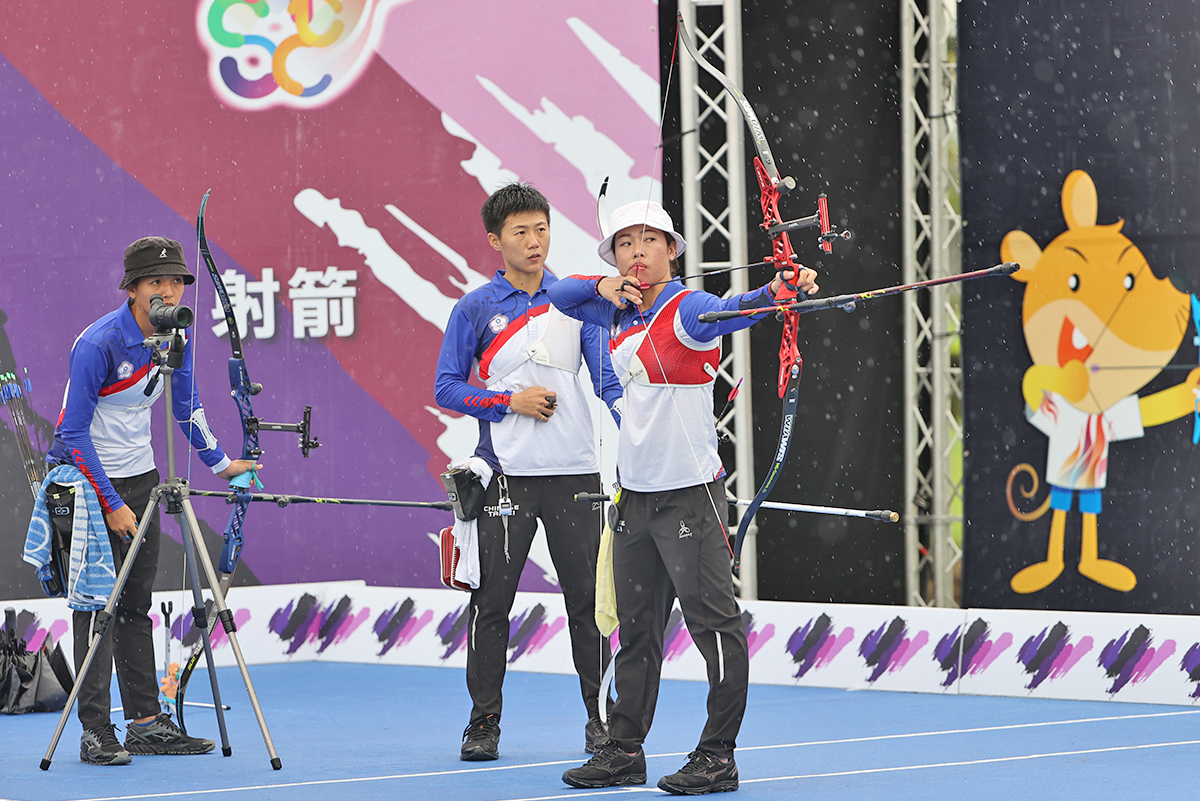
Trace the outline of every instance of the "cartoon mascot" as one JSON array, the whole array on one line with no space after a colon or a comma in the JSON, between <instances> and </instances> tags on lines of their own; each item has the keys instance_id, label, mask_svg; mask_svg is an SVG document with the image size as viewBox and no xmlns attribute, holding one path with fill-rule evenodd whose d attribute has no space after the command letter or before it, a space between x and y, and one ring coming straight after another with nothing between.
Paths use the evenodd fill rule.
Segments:
<instances>
[{"instance_id":1,"label":"cartoon mascot","mask_svg":"<svg viewBox=\"0 0 1200 801\"><path fill-rule=\"evenodd\" d=\"M1136 587L1137 576L1125 565L1098 557L1098 523L1112 442L1143 437L1144 429L1178 419L1196 410L1200 368L1193 369L1183 383L1140 399L1136 393L1162 371L1176 353L1189 326L1189 295L1177 290L1166 277L1156 278L1141 251L1121 232L1123 221L1097 226L1097 192L1087 173L1077 170L1068 174L1062 189L1062 207L1067 229L1042 250L1030 235L1014 229L1001 241L1002 260L1020 262L1022 269L1011 277L1025 284L1022 317L1024 336L1033 364L1024 374L1022 387L1028 421L1049 438L1045 476L1051 492L1041 507L1030 513L1020 513L1012 499L1013 479L1023 472L1031 476L1033 487L1021 493L1029 498L1036 492L1037 472L1026 463L1015 467L1008 479L1008 503L1014 515L1026 521L1040 518L1048 506L1053 510L1046 560L1021 569L1011 580L1012 590L1025 595L1047 587L1063 572L1065 519L1076 495L1083 523L1079 573L1103 586L1126 593Z\"/></svg>"}]
</instances>

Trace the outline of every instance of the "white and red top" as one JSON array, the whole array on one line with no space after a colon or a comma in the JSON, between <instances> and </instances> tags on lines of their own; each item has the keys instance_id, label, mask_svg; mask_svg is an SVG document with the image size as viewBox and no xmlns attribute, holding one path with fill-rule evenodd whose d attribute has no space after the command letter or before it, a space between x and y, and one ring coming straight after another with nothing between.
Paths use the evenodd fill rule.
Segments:
<instances>
[{"instance_id":1,"label":"white and red top","mask_svg":"<svg viewBox=\"0 0 1200 801\"><path fill-rule=\"evenodd\" d=\"M759 318L747 317L709 324L697 320L703 312L769 306L773 302L766 287L726 299L705 292L687 290L678 280L667 284L645 315L632 306L620 309L594 293L597 276L564 278L550 288L550 300L567 315L609 328L612 367L624 386L618 457L618 474L622 487L639 492L654 492L685 488L711 482L726 474L718 454L714 417L713 386L720 354L720 336L752 325Z\"/></svg>"}]
</instances>

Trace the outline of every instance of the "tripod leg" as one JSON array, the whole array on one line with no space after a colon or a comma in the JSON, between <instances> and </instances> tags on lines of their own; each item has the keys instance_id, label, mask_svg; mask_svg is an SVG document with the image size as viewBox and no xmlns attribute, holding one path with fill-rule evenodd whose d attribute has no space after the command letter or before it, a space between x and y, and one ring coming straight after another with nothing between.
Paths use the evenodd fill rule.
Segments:
<instances>
[{"instance_id":1,"label":"tripod leg","mask_svg":"<svg viewBox=\"0 0 1200 801\"><path fill-rule=\"evenodd\" d=\"M87 653L81 665L50 744L40 766L43 771L48 770L58 743L81 689L82 683L90 668L100 641L106 634L112 619L112 614L127 581L153 515L159 496L156 488L152 493L148 504L116 578L113 589L103 610L98 613Z\"/></svg>"},{"instance_id":2,"label":"tripod leg","mask_svg":"<svg viewBox=\"0 0 1200 801\"><path fill-rule=\"evenodd\" d=\"M194 626L201 634L222 746L222 754L227 757L232 755L222 705L209 633L210 629L206 617L206 613L196 561L197 538L194 532L199 529L189 529L194 518L189 519L177 514L177 519L183 532L185 561L192 589Z\"/></svg>"},{"instance_id":3,"label":"tripod leg","mask_svg":"<svg viewBox=\"0 0 1200 801\"><path fill-rule=\"evenodd\" d=\"M276 752L244 659L236 634L236 626L231 613L220 590L220 583L207 552L204 548L197 546L194 550L196 557L204 571L207 582L213 593L214 607L228 637L262 735L270 757L272 768L276 770L281 769L281 761ZM183 498L183 509L192 532L199 532L200 528L189 498Z\"/></svg>"}]
</instances>

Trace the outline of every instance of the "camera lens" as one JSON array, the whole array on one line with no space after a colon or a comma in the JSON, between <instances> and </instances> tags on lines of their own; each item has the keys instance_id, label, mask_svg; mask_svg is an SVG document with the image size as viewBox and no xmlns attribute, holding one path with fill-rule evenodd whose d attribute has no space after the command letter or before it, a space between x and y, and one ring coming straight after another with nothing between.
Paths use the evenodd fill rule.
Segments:
<instances>
[{"instance_id":1,"label":"camera lens","mask_svg":"<svg viewBox=\"0 0 1200 801\"><path fill-rule=\"evenodd\" d=\"M156 330L163 331L190 327L194 319L193 311L185 306L167 306L160 295L155 295L150 298L149 320Z\"/></svg>"}]
</instances>

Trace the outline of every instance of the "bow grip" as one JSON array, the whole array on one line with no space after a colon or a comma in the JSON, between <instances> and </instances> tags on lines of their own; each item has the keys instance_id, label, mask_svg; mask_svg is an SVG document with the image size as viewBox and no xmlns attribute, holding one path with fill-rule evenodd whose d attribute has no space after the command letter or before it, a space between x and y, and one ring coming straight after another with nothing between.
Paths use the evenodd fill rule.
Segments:
<instances>
[{"instance_id":1,"label":"bow grip","mask_svg":"<svg viewBox=\"0 0 1200 801\"><path fill-rule=\"evenodd\" d=\"M257 470L251 470L231 478L229 484L229 488L235 492L242 491L248 491L252 480L258 489L262 490L264 486L257 476Z\"/></svg>"}]
</instances>

